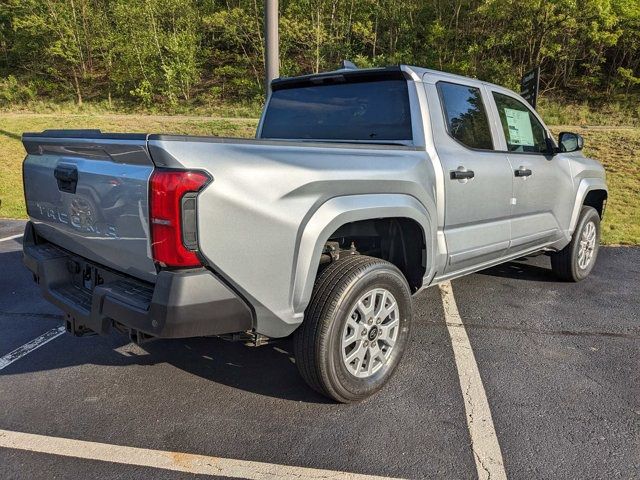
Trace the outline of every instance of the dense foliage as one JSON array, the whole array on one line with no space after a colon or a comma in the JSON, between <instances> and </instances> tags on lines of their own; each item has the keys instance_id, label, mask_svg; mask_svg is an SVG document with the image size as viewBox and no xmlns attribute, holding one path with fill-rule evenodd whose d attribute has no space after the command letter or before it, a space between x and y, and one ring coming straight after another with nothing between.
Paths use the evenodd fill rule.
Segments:
<instances>
[{"instance_id":1,"label":"dense foliage","mask_svg":"<svg viewBox=\"0 0 640 480\"><path fill-rule=\"evenodd\" d=\"M534 65L542 65L542 91L578 97L601 98L640 91L640 0L280 0L281 74L286 76L335 68L346 57L360 66L406 63L466 74L515 88L521 75ZM173 105L215 101L225 103L256 100L262 96L263 49L262 44L262 4L259 0L0 0L0 104L27 102L35 97L59 100L120 102Z\"/></svg>"}]
</instances>

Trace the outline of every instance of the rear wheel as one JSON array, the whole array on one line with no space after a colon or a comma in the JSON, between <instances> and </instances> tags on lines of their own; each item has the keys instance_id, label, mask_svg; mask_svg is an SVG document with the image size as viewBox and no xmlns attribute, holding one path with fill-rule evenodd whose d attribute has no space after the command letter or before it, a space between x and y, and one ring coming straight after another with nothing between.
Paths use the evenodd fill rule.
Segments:
<instances>
[{"instance_id":1,"label":"rear wheel","mask_svg":"<svg viewBox=\"0 0 640 480\"><path fill-rule=\"evenodd\" d=\"M593 207L583 206L571 241L564 249L551 255L551 263L554 273L563 280L576 282L582 280L588 276L595 264L599 248L600 238L600 218L598 213Z\"/></svg>"},{"instance_id":2,"label":"rear wheel","mask_svg":"<svg viewBox=\"0 0 640 480\"><path fill-rule=\"evenodd\" d=\"M345 403L362 400L379 390L391 377L403 354L408 340L411 315L411 299L408 284L401 272L391 263L375 258L357 255L347 257L331 264L319 275L303 323L295 334L294 343L296 362L303 378L316 391L337 401Z\"/></svg>"}]
</instances>

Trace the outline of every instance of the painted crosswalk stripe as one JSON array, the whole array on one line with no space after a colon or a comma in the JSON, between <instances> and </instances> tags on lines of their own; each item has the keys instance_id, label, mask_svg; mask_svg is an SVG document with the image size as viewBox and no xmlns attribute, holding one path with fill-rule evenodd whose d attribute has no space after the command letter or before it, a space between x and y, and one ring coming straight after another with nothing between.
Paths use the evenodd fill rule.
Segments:
<instances>
[{"instance_id":1,"label":"painted crosswalk stripe","mask_svg":"<svg viewBox=\"0 0 640 480\"><path fill-rule=\"evenodd\" d=\"M56 338L65 333L65 326L61 326L48 331L36 338L12 351L0 358L0 371L9 365Z\"/></svg>"},{"instance_id":2,"label":"painted crosswalk stripe","mask_svg":"<svg viewBox=\"0 0 640 480\"><path fill-rule=\"evenodd\" d=\"M471 345L463 322L458 310L452 288L451 283L447 281L439 285L443 304L448 332L450 336L464 402L468 429L470 434L475 462L479 479L507 479L502 455L486 394Z\"/></svg>"},{"instance_id":3,"label":"painted crosswalk stripe","mask_svg":"<svg viewBox=\"0 0 640 480\"><path fill-rule=\"evenodd\" d=\"M116 445L11 431L7 430L0 430L0 447L83 459L154 468L197 474L257 480L269 479L292 480L336 479L355 480L388 480L389 477L382 477L329 470L290 466L193 454Z\"/></svg>"}]
</instances>

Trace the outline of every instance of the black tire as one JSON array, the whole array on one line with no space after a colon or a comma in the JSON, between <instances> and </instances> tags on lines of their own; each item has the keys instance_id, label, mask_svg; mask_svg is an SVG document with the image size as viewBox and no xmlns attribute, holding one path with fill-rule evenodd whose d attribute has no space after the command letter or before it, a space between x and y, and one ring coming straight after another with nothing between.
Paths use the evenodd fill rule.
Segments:
<instances>
[{"instance_id":1,"label":"black tire","mask_svg":"<svg viewBox=\"0 0 640 480\"><path fill-rule=\"evenodd\" d=\"M392 263L372 257L353 255L339 260L326 267L316 280L310 303L306 310L304 320L294 337L294 348L296 363L302 377L316 391L339 402L348 403L365 399L383 387L392 375L401 359L408 341L411 316L411 293L405 277ZM377 371L366 378L360 378L348 370L342 356L342 337L348 317L362 296L375 289L382 289L391 293L398 308L399 323L396 340L385 362L381 362ZM375 328L363 324L363 328Z\"/></svg>"},{"instance_id":2,"label":"black tire","mask_svg":"<svg viewBox=\"0 0 640 480\"><path fill-rule=\"evenodd\" d=\"M559 251L551 254L551 263L553 272L561 279L565 281L577 282L582 280L588 276L595 264L599 248L600 238L600 217L597 211L593 207L583 206L571 241L566 247ZM586 266L579 265L579 257L581 242L586 229L591 222L595 227L595 242L592 255Z\"/></svg>"}]
</instances>

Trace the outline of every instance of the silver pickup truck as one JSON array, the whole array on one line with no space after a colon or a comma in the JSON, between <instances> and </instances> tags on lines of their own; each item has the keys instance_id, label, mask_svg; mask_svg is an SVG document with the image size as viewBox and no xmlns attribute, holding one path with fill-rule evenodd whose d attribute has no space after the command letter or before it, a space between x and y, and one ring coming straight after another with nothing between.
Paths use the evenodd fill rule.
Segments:
<instances>
[{"instance_id":1,"label":"silver pickup truck","mask_svg":"<svg viewBox=\"0 0 640 480\"><path fill-rule=\"evenodd\" d=\"M581 154L583 139L565 131L556 144L539 115L511 90L473 79L410 66L375 69L348 69L274 81L254 140L155 134L111 134L93 130L67 130L25 134L24 186L29 217L24 239L24 259L45 297L65 312L67 330L73 334L127 332L134 341L243 333L273 338L294 334L296 365L309 386L341 403L361 400L381 388L396 368L409 340L412 295L429 286L532 253L546 252L560 280L577 281L586 277L595 264L607 191L603 166Z\"/></svg>"}]
</instances>

